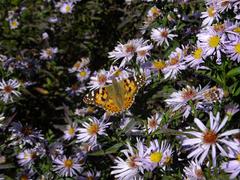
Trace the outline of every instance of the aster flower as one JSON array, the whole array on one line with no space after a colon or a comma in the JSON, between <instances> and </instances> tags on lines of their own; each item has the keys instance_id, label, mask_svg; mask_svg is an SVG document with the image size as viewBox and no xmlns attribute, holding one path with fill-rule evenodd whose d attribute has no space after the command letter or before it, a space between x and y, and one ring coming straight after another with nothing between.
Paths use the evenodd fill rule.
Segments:
<instances>
[{"instance_id":1,"label":"aster flower","mask_svg":"<svg viewBox=\"0 0 240 180\"><path fill-rule=\"evenodd\" d=\"M183 142L183 146L191 146L189 147L192 151L187 157L189 158L194 157L200 161L201 165L206 158L209 153L210 149L212 150L212 161L213 167L216 167L216 161L217 157L216 154L216 150L219 149L222 154L225 155L227 154L223 147L220 145L223 144L228 147L235 149L237 148L237 144L236 143L232 143L227 140L227 136L239 133L240 129L236 129L227 131L223 133L220 133L221 129L224 127L227 122L228 118L227 116L223 119L221 123L220 122L220 115L219 111L215 117L212 112L209 113L210 123L210 128L208 128L197 118L193 119L195 123L202 132L194 131L184 132L193 136L195 137L193 138L186 138Z\"/></svg>"},{"instance_id":2,"label":"aster flower","mask_svg":"<svg viewBox=\"0 0 240 180\"><path fill-rule=\"evenodd\" d=\"M111 66L110 69L109 74L110 72L110 77L114 77L115 78L119 81L125 79L129 77L128 69L122 68L120 68L116 66Z\"/></svg>"},{"instance_id":3,"label":"aster flower","mask_svg":"<svg viewBox=\"0 0 240 180\"><path fill-rule=\"evenodd\" d=\"M37 153L36 150L32 149L27 149L21 152L17 155L18 163L22 166L26 166L31 167L34 162L35 161L37 157Z\"/></svg>"},{"instance_id":4,"label":"aster flower","mask_svg":"<svg viewBox=\"0 0 240 180\"><path fill-rule=\"evenodd\" d=\"M165 79L169 78L172 79L176 79L177 76L181 71L186 69L187 67L184 61L183 62L184 57L184 53L182 49L178 48L176 48L176 50L169 55L169 59L166 63L166 67L163 69L162 70Z\"/></svg>"},{"instance_id":5,"label":"aster flower","mask_svg":"<svg viewBox=\"0 0 240 180\"><path fill-rule=\"evenodd\" d=\"M71 13L72 13L72 10L74 6L72 2L64 2L66 3L62 3L60 7L60 12L64 14Z\"/></svg>"},{"instance_id":6,"label":"aster flower","mask_svg":"<svg viewBox=\"0 0 240 180\"><path fill-rule=\"evenodd\" d=\"M106 85L108 84L106 83L111 83L110 77L110 73L109 72L104 70L104 69L100 70L99 72L95 72L90 78L89 86L88 86L91 90L96 89L97 89Z\"/></svg>"},{"instance_id":7,"label":"aster flower","mask_svg":"<svg viewBox=\"0 0 240 180\"><path fill-rule=\"evenodd\" d=\"M144 168L148 170L148 171L152 171L157 167L162 167L166 161L167 160L165 156L167 151L171 149L169 144L165 141L162 141L160 145L159 141L156 138L155 140L150 142L150 145L145 152L144 157ZM168 154L169 156L169 153Z\"/></svg>"},{"instance_id":8,"label":"aster flower","mask_svg":"<svg viewBox=\"0 0 240 180\"><path fill-rule=\"evenodd\" d=\"M10 29L14 29L18 28L19 24L19 23L17 19L13 19L9 20Z\"/></svg>"},{"instance_id":9,"label":"aster flower","mask_svg":"<svg viewBox=\"0 0 240 180\"><path fill-rule=\"evenodd\" d=\"M58 51L58 48L54 47L54 48L51 47L46 49L41 50L40 55L40 59L44 60L48 60L53 59L55 55Z\"/></svg>"},{"instance_id":10,"label":"aster flower","mask_svg":"<svg viewBox=\"0 0 240 180\"><path fill-rule=\"evenodd\" d=\"M136 51L137 55L137 56L136 60L141 63L142 62L146 61L150 55L150 52L149 52L153 47L153 45L151 44L148 45L146 40L141 46L137 47Z\"/></svg>"},{"instance_id":11,"label":"aster flower","mask_svg":"<svg viewBox=\"0 0 240 180\"><path fill-rule=\"evenodd\" d=\"M54 160L53 161L54 165L53 166L53 171L56 171L54 172L59 173L60 176L69 177L67 176L72 177L78 175L82 170L82 168L77 158L75 158L63 156L64 157L59 157Z\"/></svg>"},{"instance_id":12,"label":"aster flower","mask_svg":"<svg viewBox=\"0 0 240 180\"><path fill-rule=\"evenodd\" d=\"M232 1L234 0L221 0L217 1L217 4L216 4L218 11L222 13L222 12L227 11L231 9L232 9Z\"/></svg>"},{"instance_id":13,"label":"aster flower","mask_svg":"<svg viewBox=\"0 0 240 180\"><path fill-rule=\"evenodd\" d=\"M84 117L88 114L93 114L97 112L97 109L93 108L95 107L87 106L89 107L76 108L74 113L75 115Z\"/></svg>"},{"instance_id":14,"label":"aster flower","mask_svg":"<svg viewBox=\"0 0 240 180\"><path fill-rule=\"evenodd\" d=\"M20 86L20 82L19 84L18 80L14 79L10 79L7 81L6 82L3 78L1 83L0 81L0 99L6 103L10 101L13 102L13 96L16 96L17 97L21 95L22 94L18 91L17 90Z\"/></svg>"},{"instance_id":15,"label":"aster flower","mask_svg":"<svg viewBox=\"0 0 240 180\"><path fill-rule=\"evenodd\" d=\"M201 167L200 163L197 161L192 161L190 162L188 167L184 167L184 171L186 178L186 180L205 180L206 178L205 179L204 174Z\"/></svg>"},{"instance_id":16,"label":"aster flower","mask_svg":"<svg viewBox=\"0 0 240 180\"><path fill-rule=\"evenodd\" d=\"M156 113L156 114L152 116L147 119L148 121L148 133L151 133L157 130L159 126L162 119L162 116L158 113Z\"/></svg>"},{"instance_id":17,"label":"aster flower","mask_svg":"<svg viewBox=\"0 0 240 180\"><path fill-rule=\"evenodd\" d=\"M202 14L201 18L203 18L204 19L202 23L202 26L206 26L206 25L210 26L213 22L215 20L217 20L218 21L220 17L220 15L219 15L215 6L210 6L206 8L208 9L207 10L206 12L202 12Z\"/></svg>"},{"instance_id":18,"label":"aster flower","mask_svg":"<svg viewBox=\"0 0 240 180\"><path fill-rule=\"evenodd\" d=\"M237 61L239 64L240 60L240 36L234 35L232 36L231 37L230 41L227 41L229 42L225 44L225 51L228 57L233 61Z\"/></svg>"},{"instance_id":19,"label":"aster flower","mask_svg":"<svg viewBox=\"0 0 240 180\"><path fill-rule=\"evenodd\" d=\"M24 169L20 172L17 174L17 179L20 180L33 180L34 172L30 169L26 169L28 168Z\"/></svg>"},{"instance_id":20,"label":"aster flower","mask_svg":"<svg viewBox=\"0 0 240 180\"><path fill-rule=\"evenodd\" d=\"M90 75L90 70L88 68L84 68L84 69L79 70L77 74L77 77L80 82L82 82L88 79Z\"/></svg>"},{"instance_id":21,"label":"aster flower","mask_svg":"<svg viewBox=\"0 0 240 180\"><path fill-rule=\"evenodd\" d=\"M96 144L97 144L97 136L102 135L108 135L105 133L105 129L112 123L107 123L103 121L98 120L97 118L93 117L94 118L89 118L90 123L84 122L82 124L84 128L80 128L78 129L79 133L77 136L78 142L87 142L93 145Z\"/></svg>"},{"instance_id":22,"label":"aster flower","mask_svg":"<svg viewBox=\"0 0 240 180\"><path fill-rule=\"evenodd\" d=\"M100 171L96 171L94 168L93 170L89 170L83 173L82 174L78 179L79 180L87 180L85 179L90 180L98 180L100 178L101 172Z\"/></svg>"},{"instance_id":23,"label":"aster flower","mask_svg":"<svg viewBox=\"0 0 240 180\"><path fill-rule=\"evenodd\" d=\"M43 135L40 130L35 129L37 128L33 128L30 126L26 126L28 125L23 126L20 122L13 122L11 128L10 126L9 130L11 133L11 135L10 140L12 141L11 145L18 145L22 146L26 144L28 144L32 145L37 142L44 139Z\"/></svg>"},{"instance_id":24,"label":"aster flower","mask_svg":"<svg viewBox=\"0 0 240 180\"><path fill-rule=\"evenodd\" d=\"M221 102L223 98L224 94L224 93L223 89L219 88L218 88L215 86L214 86L210 88L204 88L199 95L199 98L203 100L203 104L206 103L212 103L210 104L217 102Z\"/></svg>"},{"instance_id":25,"label":"aster flower","mask_svg":"<svg viewBox=\"0 0 240 180\"><path fill-rule=\"evenodd\" d=\"M64 90L71 96L79 96L79 95L87 90L86 86L82 85L84 84L78 85L78 83L75 83L74 85L73 83L71 87L68 87Z\"/></svg>"},{"instance_id":26,"label":"aster flower","mask_svg":"<svg viewBox=\"0 0 240 180\"><path fill-rule=\"evenodd\" d=\"M227 161L229 162L224 162L221 166L222 169L226 172L231 174L230 177L230 179L235 179L240 173L240 147L239 145L238 149L234 150L235 149L229 149L228 157L232 160Z\"/></svg>"},{"instance_id":27,"label":"aster flower","mask_svg":"<svg viewBox=\"0 0 240 180\"><path fill-rule=\"evenodd\" d=\"M70 140L74 138L76 134L78 127L76 123L73 123L69 125L68 124L65 130L64 131L64 136L63 137L64 139L69 141Z\"/></svg>"},{"instance_id":28,"label":"aster flower","mask_svg":"<svg viewBox=\"0 0 240 180\"><path fill-rule=\"evenodd\" d=\"M62 157L64 153L64 152L62 143L58 142L55 142L53 143L48 146L48 150L49 154L52 159L57 159L55 158L59 156Z\"/></svg>"},{"instance_id":29,"label":"aster flower","mask_svg":"<svg viewBox=\"0 0 240 180\"><path fill-rule=\"evenodd\" d=\"M204 64L205 53L203 49L204 48L198 47L192 52L193 53L189 55L185 58L188 65L189 66L192 68L197 69L195 70L201 69L205 69L207 68L201 65Z\"/></svg>"},{"instance_id":30,"label":"aster flower","mask_svg":"<svg viewBox=\"0 0 240 180\"><path fill-rule=\"evenodd\" d=\"M154 6L150 8L147 13L147 17L151 19L154 19L160 16L161 14L161 13L160 9L155 6Z\"/></svg>"},{"instance_id":31,"label":"aster flower","mask_svg":"<svg viewBox=\"0 0 240 180\"><path fill-rule=\"evenodd\" d=\"M68 69L69 72L72 73L81 71L84 67L85 69L88 64L89 64L90 60L89 58L81 58L81 60L76 62L73 66L73 67Z\"/></svg>"},{"instance_id":32,"label":"aster flower","mask_svg":"<svg viewBox=\"0 0 240 180\"><path fill-rule=\"evenodd\" d=\"M157 46L161 45L160 46L164 43L166 43L167 46L169 46L169 44L168 39L173 40L173 38L177 36L178 35L172 34L171 35L171 30L170 30L167 28L162 28L160 27L156 29L152 29L151 34L151 39L157 43Z\"/></svg>"},{"instance_id":33,"label":"aster flower","mask_svg":"<svg viewBox=\"0 0 240 180\"><path fill-rule=\"evenodd\" d=\"M131 180L139 178L141 178L140 173L143 173L143 166L142 168L143 162L142 164L141 160L144 150L144 146L142 142L140 141L138 141L136 147L136 149L134 148L128 143L127 144L128 149L122 150L122 151L126 157L126 160L121 159L123 158L117 157L115 160L116 165L111 167L113 170L111 171L111 175L112 173L116 179L125 180Z\"/></svg>"},{"instance_id":34,"label":"aster flower","mask_svg":"<svg viewBox=\"0 0 240 180\"><path fill-rule=\"evenodd\" d=\"M208 27L203 30L202 31L201 33L197 35L199 41L199 45L203 50L205 53L206 57L209 56L216 55L217 59L216 62L219 64L221 64L221 54L220 49L222 48L222 44L224 41L224 36L220 36L212 27Z\"/></svg>"},{"instance_id":35,"label":"aster flower","mask_svg":"<svg viewBox=\"0 0 240 180\"><path fill-rule=\"evenodd\" d=\"M226 114L231 117L235 114L240 111L239 105L234 103L229 103L231 104L226 105L224 109Z\"/></svg>"}]
</instances>

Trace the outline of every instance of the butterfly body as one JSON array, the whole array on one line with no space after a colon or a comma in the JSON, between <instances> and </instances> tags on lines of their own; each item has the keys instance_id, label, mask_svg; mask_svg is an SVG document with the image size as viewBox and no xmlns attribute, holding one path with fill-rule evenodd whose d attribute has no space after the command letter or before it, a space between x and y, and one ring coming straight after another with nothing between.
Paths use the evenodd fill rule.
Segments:
<instances>
[{"instance_id":1,"label":"butterfly body","mask_svg":"<svg viewBox=\"0 0 240 180\"><path fill-rule=\"evenodd\" d=\"M119 113L125 111L131 107L134 101L136 95L140 87L141 88L145 82L145 77L141 75L138 76L129 78L119 81L115 79L112 80L112 84L100 88L96 90L94 90L90 92L84 97L83 101L88 104L91 104L96 105L102 108L106 111L112 114Z\"/></svg>"}]
</instances>

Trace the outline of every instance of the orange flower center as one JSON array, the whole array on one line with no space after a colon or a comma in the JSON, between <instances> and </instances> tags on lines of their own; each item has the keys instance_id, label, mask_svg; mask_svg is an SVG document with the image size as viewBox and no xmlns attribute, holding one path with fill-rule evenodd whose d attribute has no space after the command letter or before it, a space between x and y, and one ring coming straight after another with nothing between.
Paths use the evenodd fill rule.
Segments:
<instances>
[{"instance_id":1,"label":"orange flower center","mask_svg":"<svg viewBox=\"0 0 240 180\"><path fill-rule=\"evenodd\" d=\"M217 135L214 131L210 130L209 130L205 132L203 136L203 139L204 143L209 144L215 144L217 139Z\"/></svg>"},{"instance_id":2,"label":"orange flower center","mask_svg":"<svg viewBox=\"0 0 240 180\"><path fill-rule=\"evenodd\" d=\"M73 165L73 161L70 159L66 159L64 162L64 167L68 168L72 168Z\"/></svg>"},{"instance_id":3,"label":"orange flower center","mask_svg":"<svg viewBox=\"0 0 240 180\"><path fill-rule=\"evenodd\" d=\"M165 38L169 37L168 36L168 31L164 30L161 32L161 36Z\"/></svg>"},{"instance_id":4,"label":"orange flower center","mask_svg":"<svg viewBox=\"0 0 240 180\"><path fill-rule=\"evenodd\" d=\"M94 135L98 133L99 129L99 125L96 123L92 123L90 127L89 126L87 130L90 135Z\"/></svg>"},{"instance_id":5,"label":"orange flower center","mask_svg":"<svg viewBox=\"0 0 240 180\"><path fill-rule=\"evenodd\" d=\"M107 80L106 76L104 75L99 75L98 78L99 83L104 84Z\"/></svg>"}]
</instances>

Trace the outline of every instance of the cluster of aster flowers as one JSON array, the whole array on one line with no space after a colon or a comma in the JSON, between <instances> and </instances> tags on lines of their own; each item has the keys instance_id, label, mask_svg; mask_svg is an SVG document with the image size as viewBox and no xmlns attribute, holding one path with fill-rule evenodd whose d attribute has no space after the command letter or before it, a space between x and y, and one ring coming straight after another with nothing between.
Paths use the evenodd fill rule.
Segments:
<instances>
[{"instance_id":1,"label":"cluster of aster flowers","mask_svg":"<svg viewBox=\"0 0 240 180\"><path fill-rule=\"evenodd\" d=\"M240 4L238 0L206 0L204 6L207 10L198 15L193 15L194 18L202 19L197 31L189 33L186 37L179 33L179 22L188 20L175 8L170 12L165 12L169 5L175 2L183 3L183 6L188 6L188 1L161 1L145 0L140 3L149 7L139 30L141 35L125 42L121 41L107 55L109 59L110 65L95 71L91 71L91 57L84 57L74 63L65 73L75 80L70 86L65 84L65 98L71 101L69 110L63 102L64 116L65 124L51 125L47 133L34 127L22 117L23 121L15 119L15 114L7 118L6 114L14 112L14 105L19 106L17 100L26 95L36 96L27 90L28 84L34 85L29 76L21 82L17 79L13 78L18 70L26 71L30 66L36 74L54 65L61 56L64 50L49 45L50 36L46 31L39 35L43 46L35 52L34 58L27 58L23 51L22 57L8 57L4 55L0 55L0 61L3 70L10 74L3 77L0 81L0 98L1 102L0 129L6 137L4 144L0 146L0 167L11 159L16 159L17 179L58 179L62 177L70 177L74 179L86 179L113 178L123 180L144 179L171 178L180 178L194 180L202 180L221 172L225 172L229 178L233 179L240 175L240 131L238 122L236 127L232 128L234 117L240 110L239 105L231 99L230 90L237 95L240 91L238 81L228 88L227 79L233 74L239 74L239 69L233 72L227 73L226 68L236 68L240 60L240 31L239 14ZM85 105L81 102L70 106L77 96L82 98L88 90L94 92L105 87L110 87L140 73L146 77L145 88L141 90L142 104L134 103L132 107L137 106L136 110L128 109L120 114L112 114L108 112L98 111L94 107ZM58 2L45 0L51 5L63 16L73 13L80 0L71 0ZM13 31L20 28L17 15L9 11L8 16L9 27ZM48 91L41 87L33 89L43 95L49 95ZM49 17L48 21L52 24L59 22L57 17ZM194 41L184 42L188 36L194 36ZM134 6L134 2L127 0L127 6ZM47 83L51 81L52 74L48 73ZM12 110L4 112L2 105ZM10 149L11 155L3 150ZM110 103L116 102L109 98ZM40 115L42 109L37 109ZM114 93L111 88L109 94ZM165 17L165 22L160 20ZM148 101L145 96L153 101ZM194 85L195 79L198 84ZM140 99L137 94L136 100Z\"/></svg>"}]
</instances>

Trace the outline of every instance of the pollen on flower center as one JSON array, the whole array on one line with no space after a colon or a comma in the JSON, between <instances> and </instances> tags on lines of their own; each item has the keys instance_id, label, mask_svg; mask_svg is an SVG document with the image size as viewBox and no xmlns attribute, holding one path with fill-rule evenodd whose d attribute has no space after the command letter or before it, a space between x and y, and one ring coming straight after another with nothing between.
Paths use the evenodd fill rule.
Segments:
<instances>
[{"instance_id":1,"label":"pollen on flower center","mask_svg":"<svg viewBox=\"0 0 240 180\"><path fill-rule=\"evenodd\" d=\"M234 48L236 53L240 54L240 43L237 43Z\"/></svg>"},{"instance_id":2,"label":"pollen on flower center","mask_svg":"<svg viewBox=\"0 0 240 180\"><path fill-rule=\"evenodd\" d=\"M189 88L184 90L183 89L182 98L187 100L192 98L196 95L196 91L193 89Z\"/></svg>"},{"instance_id":3,"label":"pollen on flower center","mask_svg":"<svg viewBox=\"0 0 240 180\"><path fill-rule=\"evenodd\" d=\"M28 180L28 176L26 175L22 175L20 178L20 180Z\"/></svg>"},{"instance_id":4,"label":"pollen on flower center","mask_svg":"<svg viewBox=\"0 0 240 180\"><path fill-rule=\"evenodd\" d=\"M99 83L104 84L107 80L106 76L104 75L99 75L98 78Z\"/></svg>"},{"instance_id":5,"label":"pollen on flower center","mask_svg":"<svg viewBox=\"0 0 240 180\"><path fill-rule=\"evenodd\" d=\"M166 65L164 61L160 60L158 61L154 61L153 64L154 68L158 69L159 70L163 69Z\"/></svg>"},{"instance_id":6,"label":"pollen on flower center","mask_svg":"<svg viewBox=\"0 0 240 180\"><path fill-rule=\"evenodd\" d=\"M71 136L72 135L75 133L75 129L72 127L71 126L68 130L68 132Z\"/></svg>"},{"instance_id":7,"label":"pollen on flower center","mask_svg":"<svg viewBox=\"0 0 240 180\"><path fill-rule=\"evenodd\" d=\"M138 51L138 55L141 56L145 56L147 53L147 51L145 50L140 50L142 51Z\"/></svg>"},{"instance_id":8,"label":"pollen on flower center","mask_svg":"<svg viewBox=\"0 0 240 180\"><path fill-rule=\"evenodd\" d=\"M203 177L204 174L203 173L201 169L197 169L196 167L195 171L195 175L196 173L197 177Z\"/></svg>"},{"instance_id":9,"label":"pollen on flower center","mask_svg":"<svg viewBox=\"0 0 240 180\"><path fill-rule=\"evenodd\" d=\"M94 135L98 133L99 129L99 125L95 123L93 123L90 127L89 126L87 130L89 134Z\"/></svg>"},{"instance_id":10,"label":"pollen on flower center","mask_svg":"<svg viewBox=\"0 0 240 180\"><path fill-rule=\"evenodd\" d=\"M168 31L164 30L165 31L162 31L160 35L165 38L169 37L168 36Z\"/></svg>"},{"instance_id":11,"label":"pollen on flower center","mask_svg":"<svg viewBox=\"0 0 240 180\"><path fill-rule=\"evenodd\" d=\"M149 121L149 127L154 128L157 126L157 122L156 119L151 119L153 120Z\"/></svg>"},{"instance_id":12,"label":"pollen on flower center","mask_svg":"<svg viewBox=\"0 0 240 180\"><path fill-rule=\"evenodd\" d=\"M26 136L33 134L32 133L32 128L28 127L25 127L22 129L22 133Z\"/></svg>"},{"instance_id":13,"label":"pollen on flower center","mask_svg":"<svg viewBox=\"0 0 240 180\"><path fill-rule=\"evenodd\" d=\"M14 27L17 27L17 21L12 21L11 25Z\"/></svg>"},{"instance_id":14,"label":"pollen on flower center","mask_svg":"<svg viewBox=\"0 0 240 180\"><path fill-rule=\"evenodd\" d=\"M215 48L219 45L220 39L220 37L218 36L213 36L209 38L208 43L211 48Z\"/></svg>"},{"instance_id":15,"label":"pollen on flower center","mask_svg":"<svg viewBox=\"0 0 240 180\"><path fill-rule=\"evenodd\" d=\"M68 168L72 168L73 165L73 161L70 159L66 159L64 162L64 167Z\"/></svg>"},{"instance_id":16,"label":"pollen on flower center","mask_svg":"<svg viewBox=\"0 0 240 180\"><path fill-rule=\"evenodd\" d=\"M233 29L234 32L239 33L240 33L240 27L237 27Z\"/></svg>"},{"instance_id":17,"label":"pollen on flower center","mask_svg":"<svg viewBox=\"0 0 240 180\"><path fill-rule=\"evenodd\" d=\"M150 159L152 162L157 163L161 161L162 157L162 153L160 152L153 152L152 154L151 152Z\"/></svg>"},{"instance_id":18,"label":"pollen on flower center","mask_svg":"<svg viewBox=\"0 0 240 180\"><path fill-rule=\"evenodd\" d=\"M4 91L7 93L11 93L13 89L10 85L6 85L4 88Z\"/></svg>"},{"instance_id":19,"label":"pollen on flower center","mask_svg":"<svg viewBox=\"0 0 240 180\"><path fill-rule=\"evenodd\" d=\"M69 5L66 5L66 12L70 12L71 8Z\"/></svg>"},{"instance_id":20,"label":"pollen on flower center","mask_svg":"<svg viewBox=\"0 0 240 180\"><path fill-rule=\"evenodd\" d=\"M237 155L237 160L240 161L240 153L238 154Z\"/></svg>"},{"instance_id":21,"label":"pollen on flower center","mask_svg":"<svg viewBox=\"0 0 240 180\"><path fill-rule=\"evenodd\" d=\"M138 167L137 166L136 162L135 161L135 157L131 157L128 161L128 163L129 167L134 168Z\"/></svg>"},{"instance_id":22,"label":"pollen on flower center","mask_svg":"<svg viewBox=\"0 0 240 180\"><path fill-rule=\"evenodd\" d=\"M46 49L46 52L48 56L52 56L53 54L52 50L53 49L50 48Z\"/></svg>"},{"instance_id":23,"label":"pollen on flower center","mask_svg":"<svg viewBox=\"0 0 240 180\"><path fill-rule=\"evenodd\" d=\"M203 50L201 49L203 48L199 48L195 50L193 54L195 60L196 59L201 59Z\"/></svg>"},{"instance_id":24,"label":"pollen on flower center","mask_svg":"<svg viewBox=\"0 0 240 180\"><path fill-rule=\"evenodd\" d=\"M179 64L179 60L176 56L175 58L171 58L170 60L170 64L173 65L177 64L178 62Z\"/></svg>"},{"instance_id":25,"label":"pollen on flower center","mask_svg":"<svg viewBox=\"0 0 240 180\"><path fill-rule=\"evenodd\" d=\"M205 132L203 136L203 139L204 143L209 144L215 144L217 139L217 134L214 132L210 130L209 130Z\"/></svg>"},{"instance_id":26,"label":"pollen on flower center","mask_svg":"<svg viewBox=\"0 0 240 180\"><path fill-rule=\"evenodd\" d=\"M82 77L84 77L88 74L87 73L86 71L82 71L78 74Z\"/></svg>"},{"instance_id":27,"label":"pollen on flower center","mask_svg":"<svg viewBox=\"0 0 240 180\"><path fill-rule=\"evenodd\" d=\"M135 49L135 47L131 44L126 44L125 47L127 53L134 53Z\"/></svg>"},{"instance_id":28,"label":"pollen on flower center","mask_svg":"<svg viewBox=\"0 0 240 180\"><path fill-rule=\"evenodd\" d=\"M208 14L209 17L213 17L214 16L216 12L214 8L213 7L209 7L207 10Z\"/></svg>"}]
</instances>

